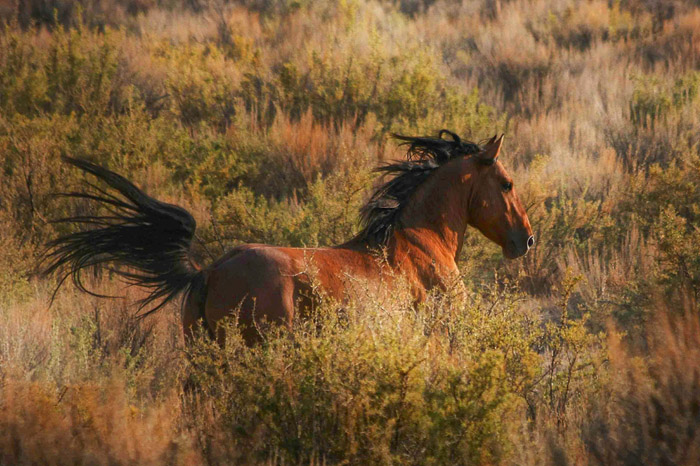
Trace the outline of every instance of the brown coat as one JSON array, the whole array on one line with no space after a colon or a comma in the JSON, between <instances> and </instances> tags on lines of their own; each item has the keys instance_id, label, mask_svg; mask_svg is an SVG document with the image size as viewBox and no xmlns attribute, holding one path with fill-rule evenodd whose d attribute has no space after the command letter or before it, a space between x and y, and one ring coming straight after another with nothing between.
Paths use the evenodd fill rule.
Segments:
<instances>
[{"instance_id":1,"label":"brown coat","mask_svg":"<svg viewBox=\"0 0 700 466\"><path fill-rule=\"evenodd\" d=\"M219 320L236 312L246 341L252 343L259 338L260 321L266 320L291 325L295 317L295 310L309 306L312 286L314 279L322 292L339 301L349 298L351 293L348 285L353 277L378 285L382 281L391 287L391 280L398 275L407 280L416 301L423 299L427 291L458 272L456 261L462 246L467 226L471 224L502 247L507 257L516 257L525 253L531 244L532 232L527 216L514 190L505 191L503 185L513 184L499 161L488 166L475 157L458 157L437 168L412 194L410 201L403 210L388 242L381 252L359 239L334 247L320 248L293 248L256 244L248 244L237 247L203 271L206 278L206 301L194 293L186 305L183 316L186 333L202 316L213 333ZM498 156L502 139L485 146L484 156L494 159Z\"/></svg>"},{"instance_id":2,"label":"brown coat","mask_svg":"<svg viewBox=\"0 0 700 466\"><path fill-rule=\"evenodd\" d=\"M501 246L506 257L513 258L524 255L534 242L529 221L510 178L498 158L503 139L494 137L483 146L463 141L455 134L442 129L437 138L397 137L410 145L408 159L379 168L393 176L378 189L362 211L365 227L355 239L335 247L302 249L256 244L240 245L205 269L196 268L189 258L189 248L197 225L187 210L157 200L147 195L122 176L85 160L65 158L67 162L94 176L109 186L111 190L96 189L87 193L76 192L68 196L94 202L108 209L109 215L89 215L63 219L89 227L60 237L49 243L47 273L61 270L82 290L81 272L84 268L108 264L131 283L147 287L151 293L142 301L141 306L154 306L149 312L154 312L181 293L187 293L182 315L185 334L189 336L201 320L213 337L217 334L220 321L227 316L236 315L246 341L251 344L260 338L260 329L266 321L291 325L297 317L294 312L306 310L321 293L342 302L353 295L353 284L359 280L377 290L398 287L397 279L406 280L415 301L421 301L430 289L440 285L458 272L456 260L462 247L467 226L472 226Z\"/></svg>"}]
</instances>

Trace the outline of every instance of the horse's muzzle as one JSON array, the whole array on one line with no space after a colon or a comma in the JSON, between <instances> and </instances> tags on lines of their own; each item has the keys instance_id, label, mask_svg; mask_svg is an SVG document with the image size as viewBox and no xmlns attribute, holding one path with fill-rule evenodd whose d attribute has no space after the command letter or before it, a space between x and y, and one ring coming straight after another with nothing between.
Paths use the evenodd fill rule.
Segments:
<instances>
[{"instance_id":1,"label":"horse's muzzle","mask_svg":"<svg viewBox=\"0 0 700 466\"><path fill-rule=\"evenodd\" d=\"M535 243L535 239L529 230L515 230L508 233L506 246L502 248L505 256L510 259L515 259L524 256Z\"/></svg>"}]
</instances>

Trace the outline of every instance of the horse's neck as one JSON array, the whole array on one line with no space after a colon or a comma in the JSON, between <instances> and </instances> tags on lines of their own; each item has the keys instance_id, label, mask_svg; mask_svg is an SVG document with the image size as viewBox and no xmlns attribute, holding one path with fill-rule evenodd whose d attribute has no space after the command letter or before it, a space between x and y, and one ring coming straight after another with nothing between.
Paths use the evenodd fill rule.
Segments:
<instances>
[{"instance_id":1,"label":"horse's neck","mask_svg":"<svg viewBox=\"0 0 700 466\"><path fill-rule=\"evenodd\" d=\"M447 274L456 272L456 259L461 249L468 222L468 206L471 189L471 178L462 179L463 173L448 164L439 169L421 186L417 188L410 204L405 207L401 215L400 221L394 233L393 250L391 255L399 262L410 260L423 281L439 281Z\"/></svg>"}]
</instances>

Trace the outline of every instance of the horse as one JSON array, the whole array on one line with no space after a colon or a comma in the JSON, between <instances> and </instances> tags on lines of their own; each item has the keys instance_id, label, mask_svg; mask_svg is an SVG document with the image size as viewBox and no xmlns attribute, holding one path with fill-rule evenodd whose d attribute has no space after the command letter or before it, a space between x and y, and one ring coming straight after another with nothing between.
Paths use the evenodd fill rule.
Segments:
<instances>
[{"instance_id":1,"label":"horse","mask_svg":"<svg viewBox=\"0 0 700 466\"><path fill-rule=\"evenodd\" d=\"M201 324L214 339L223 339L219 322L235 313L245 342L251 345L261 340L258 323L265 321L290 326L312 302L311 287L318 287L326 295L341 302L349 298L348 276L376 284L389 275L400 275L408 286L416 303L422 301L431 289L444 285L448 278L458 273L457 263L468 226L475 228L501 247L505 258L513 259L523 256L535 243L529 220L512 180L499 159L504 137L493 137L482 145L463 140L451 131L441 130L436 137L393 136L408 147L406 159L392 162L376 168L384 180L361 209L361 231L347 242L332 247L297 248L259 244L241 244L206 267L200 267L191 259L190 248L196 228L196 221L185 209L150 197L122 176L84 159L64 157L65 162L95 177L107 186L65 195L87 200L108 210L109 214L63 218L59 221L88 226L48 242L45 258L48 262L45 273L63 272L58 288L70 276L79 290L94 294L82 283L81 272L87 268L109 265L129 283L145 287L150 292L138 303L143 316L154 312L182 294L181 315L184 334L189 340Z\"/></svg>"}]
</instances>

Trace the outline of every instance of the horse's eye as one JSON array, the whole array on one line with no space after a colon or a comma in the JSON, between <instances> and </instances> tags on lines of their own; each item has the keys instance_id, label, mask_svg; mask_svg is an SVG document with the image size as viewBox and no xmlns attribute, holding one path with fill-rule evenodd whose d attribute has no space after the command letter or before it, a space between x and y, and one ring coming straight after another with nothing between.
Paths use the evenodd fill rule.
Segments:
<instances>
[{"instance_id":1,"label":"horse's eye","mask_svg":"<svg viewBox=\"0 0 700 466\"><path fill-rule=\"evenodd\" d=\"M512 189L513 185L511 182L507 182L502 185L502 187L504 192L510 192Z\"/></svg>"}]
</instances>

